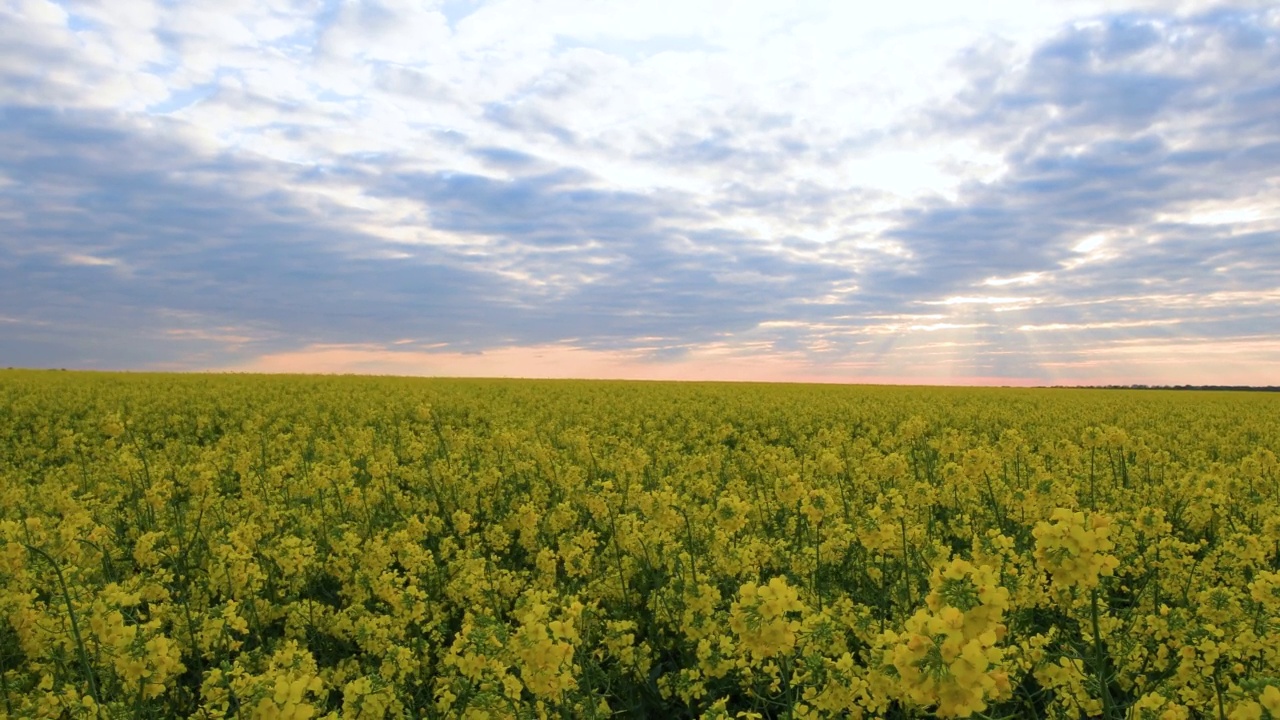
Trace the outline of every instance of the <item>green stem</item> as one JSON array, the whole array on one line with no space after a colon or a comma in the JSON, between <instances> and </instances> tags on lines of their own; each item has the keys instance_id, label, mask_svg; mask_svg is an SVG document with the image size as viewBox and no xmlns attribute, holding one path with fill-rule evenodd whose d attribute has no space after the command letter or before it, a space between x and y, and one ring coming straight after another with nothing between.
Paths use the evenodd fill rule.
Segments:
<instances>
[{"instance_id":1,"label":"green stem","mask_svg":"<svg viewBox=\"0 0 1280 720\"><path fill-rule=\"evenodd\" d=\"M687 511L683 508L678 509L685 522L686 534L694 585L698 584L698 577L696 565L696 552L694 546L694 540L691 525Z\"/></svg>"},{"instance_id":2,"label":"green stem","mask_svg":"<svg viewBox=\"0 0 1280 720\"><path fill-rule=\"evenodd\" d=\"M0 664L0 692L3 692L6 713L11 716L13 715L13 709L10 697L10 693L8 685L7 676L8 671L4 664Z\"/></svg>"},{"instance_id":3,"label":"green stem","mask_svg":"<svg viewBox=\"0 0 1280 720\"><path fill-rule=\"evenodd\" d=\"M1090 466L1089 475L1090 499L1090 509L1095 512L1097 508L1096 493L1095 466L1096 448L1090 447L1090 458L1089 462Z\"/></svg>"},{"instance_id":4,"label":"green stem","mask_svg":"<svg viewBox=\"0 0 1280 720\"><path fill-rule=\"evenodd\" d=\"M911 587L910 566L906 523L904 516L900 521L903 551L904 584L906 592L908 613L914 606L913 596Z\"/></svg>"},{"instance_id":5,"label":"green stem","mask_svg":"<svg viewBox=\"0 0 1280 720\"><path fill-rule=\"evenodd\" d=\"M819 583L821 575L821 528L820 523L815 526L815 564L813 580L813 590L818 602L818 612L821 613L824 605L822 592Z\"/></svg>"},{"instance_id":6,"label":"green stem","mask_svg":"<svg viewBox=\"0 0 1280 720\"><path fill-rule=\"evenodd\" d=\"M1222 690L1218 675L1218 670L1216 664L1215 665L1212 678L1216 697L1218 716L1218 720L1225 720L1226 718Z\"/></svg>"},{"instance_id":7,"label":"green stem","mask_svg":"<svg viewBox=\"0 0 1280 720\"><path fill-rule=\"evenodd\" d=\"M1102 640L1100 630L1097 589L1093 588L1090 595L1091 607L1091 620L1094 643L1095 659L1094 657L1095 670L1098 679L1103 707L1103 717L1109 720L1115 716L1115 705L1110 693L1109 682L1106 671L1106 652Z\"/></svg>"},{"instance_id":8,"label":"green stem","mask_svg":"<svg viewBox=\"0 0 1280 720\"><path fill-rule=\"evenodd\" d=\"M625 607L632 608L628 584L625 574L618 534L616 520L616 514L611 507L606 506L609 511L609 515L611 535L611 543L613 547L615 560L618 570L621 590Z\"/></svg>"},{"instance_id":9,"label":"green stem","mask_svg":"<svg viewBox=\"0 0 1280 720\"><path fill-rule=\"evenodd\" d=\"M139 680L138 692L135 699L133 716L135 720L142 717L142 711L145 692L145 686L146 680L143 678Z\"/></svg>"},{"instance_id":10,"label":"green stem","mask_svg":"<svg viewBox=\"0 0 1280 720\"><path fill-rule=\"evenodd\" d=\"M44 551L30 545L24 545L29 552L46 560L54 570L62 592L63 598L67 606L69 621L78 656L82 670L89 685L90 694L100 712L101 699L79 628L68 587L61 569L53 558Z\"/></svg>"}]
</instances>

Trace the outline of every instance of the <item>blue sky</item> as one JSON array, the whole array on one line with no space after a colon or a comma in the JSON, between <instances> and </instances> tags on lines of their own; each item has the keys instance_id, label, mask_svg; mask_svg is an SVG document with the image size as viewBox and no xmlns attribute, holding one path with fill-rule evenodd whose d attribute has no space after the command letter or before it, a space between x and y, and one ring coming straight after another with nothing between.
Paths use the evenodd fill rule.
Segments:
<instances>
[{"instance_id":1,"label":"blue sky","mask_svg":"<svg viewBox=\"0 0 1280 720\"><path fill-rule=\"evenodd\" d=\"M793 3L330 0L185 2L169 0L0 0L0 366L954 383L1276 383L1280 366L1280 10L1273 5L1184 2L801 2Z\"/></svg>"}]
</instances>

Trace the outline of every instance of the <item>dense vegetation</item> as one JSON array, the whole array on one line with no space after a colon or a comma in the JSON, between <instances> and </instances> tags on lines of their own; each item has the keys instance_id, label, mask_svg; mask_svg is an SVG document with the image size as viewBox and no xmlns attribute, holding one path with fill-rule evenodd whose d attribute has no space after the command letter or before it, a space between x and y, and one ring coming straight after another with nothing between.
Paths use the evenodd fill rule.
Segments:
<instances>
[{"instance_id":1,"label":"dense vegetation","mask_svg":"<svg viewBox=\"0 0 1280 720\"><path fill-rule=\"evenodd\" d=\"M1258 394L229 376L125 375L11 371L0 380L0 717L609 717L929 717L1280 718L1280 397Z\"/></svg>"}]
</instances>

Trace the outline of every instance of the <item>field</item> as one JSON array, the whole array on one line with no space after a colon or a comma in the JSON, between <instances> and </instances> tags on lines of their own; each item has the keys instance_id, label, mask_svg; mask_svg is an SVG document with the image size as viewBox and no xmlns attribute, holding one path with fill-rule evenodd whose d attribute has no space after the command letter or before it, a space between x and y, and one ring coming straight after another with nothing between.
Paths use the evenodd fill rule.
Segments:
<instances>
[{"instance_id":1,"label":"field","mask_svg":"<svg viewBox=\"0 0 1280 720\"><path fill-rule=\"evenodd\" d=\"M793 718L829 717L1280 718L1280 396L1244 393L828 387L767 385L109 374L0 371L0 717L618 717Z\"/></svg>"}]
</instances>

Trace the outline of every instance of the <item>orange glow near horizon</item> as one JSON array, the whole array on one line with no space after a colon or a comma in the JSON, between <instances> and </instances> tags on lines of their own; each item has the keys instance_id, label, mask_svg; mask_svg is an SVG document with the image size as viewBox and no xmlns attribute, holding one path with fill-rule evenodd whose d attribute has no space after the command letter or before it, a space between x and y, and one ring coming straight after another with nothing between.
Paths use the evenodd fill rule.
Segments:
<instances>
[{"instance_id":1,"label":"orange glow near horizon","mask_svg":"<svg viewBox=\"0 0 1280 720\"><path fill-rule=\"evenodd\" d=\"M534 379L602 379L635 380L894 384L923 385L1026 386L1044 383L1036 379L934 374L907 375L877 372L881 363L834 363L818 365L797 354L748 355L717 348L696 350L678 360L655 360L637 352L593 350L563 345L500 348L477 353L389 349L378 345L354 344L350 345L315 345L296 351L268 354L243 364L213 369L233 372L525 378Z\"/></svg>"},{"instance_id":2,"label":"orange glow near horizon","mask_svg":"<svg viewBox=\"0 0 1280 720\"><path fill-rule=\"evenodd\" d=\"M1165 340L1133 341L1116 346L1096 348L1067 357L1038 359L1039 377L1006 377L963 373L964 361L922 358L913 348L894 348L874 359L822 361L797 353L760 353L758 348L745 349L720 346L696 347L677 359L655 359L642 351L596 350L557 344L500 348L474 353L370 344L327 344L265 355L238 365L205 369L231 372L577 379L834 383L983 386L1090 385L1152 384L1275 385L1265 368L1280 366L1280 340L1251 339L1221 342Z\"/></svg>"}]
</instances>

